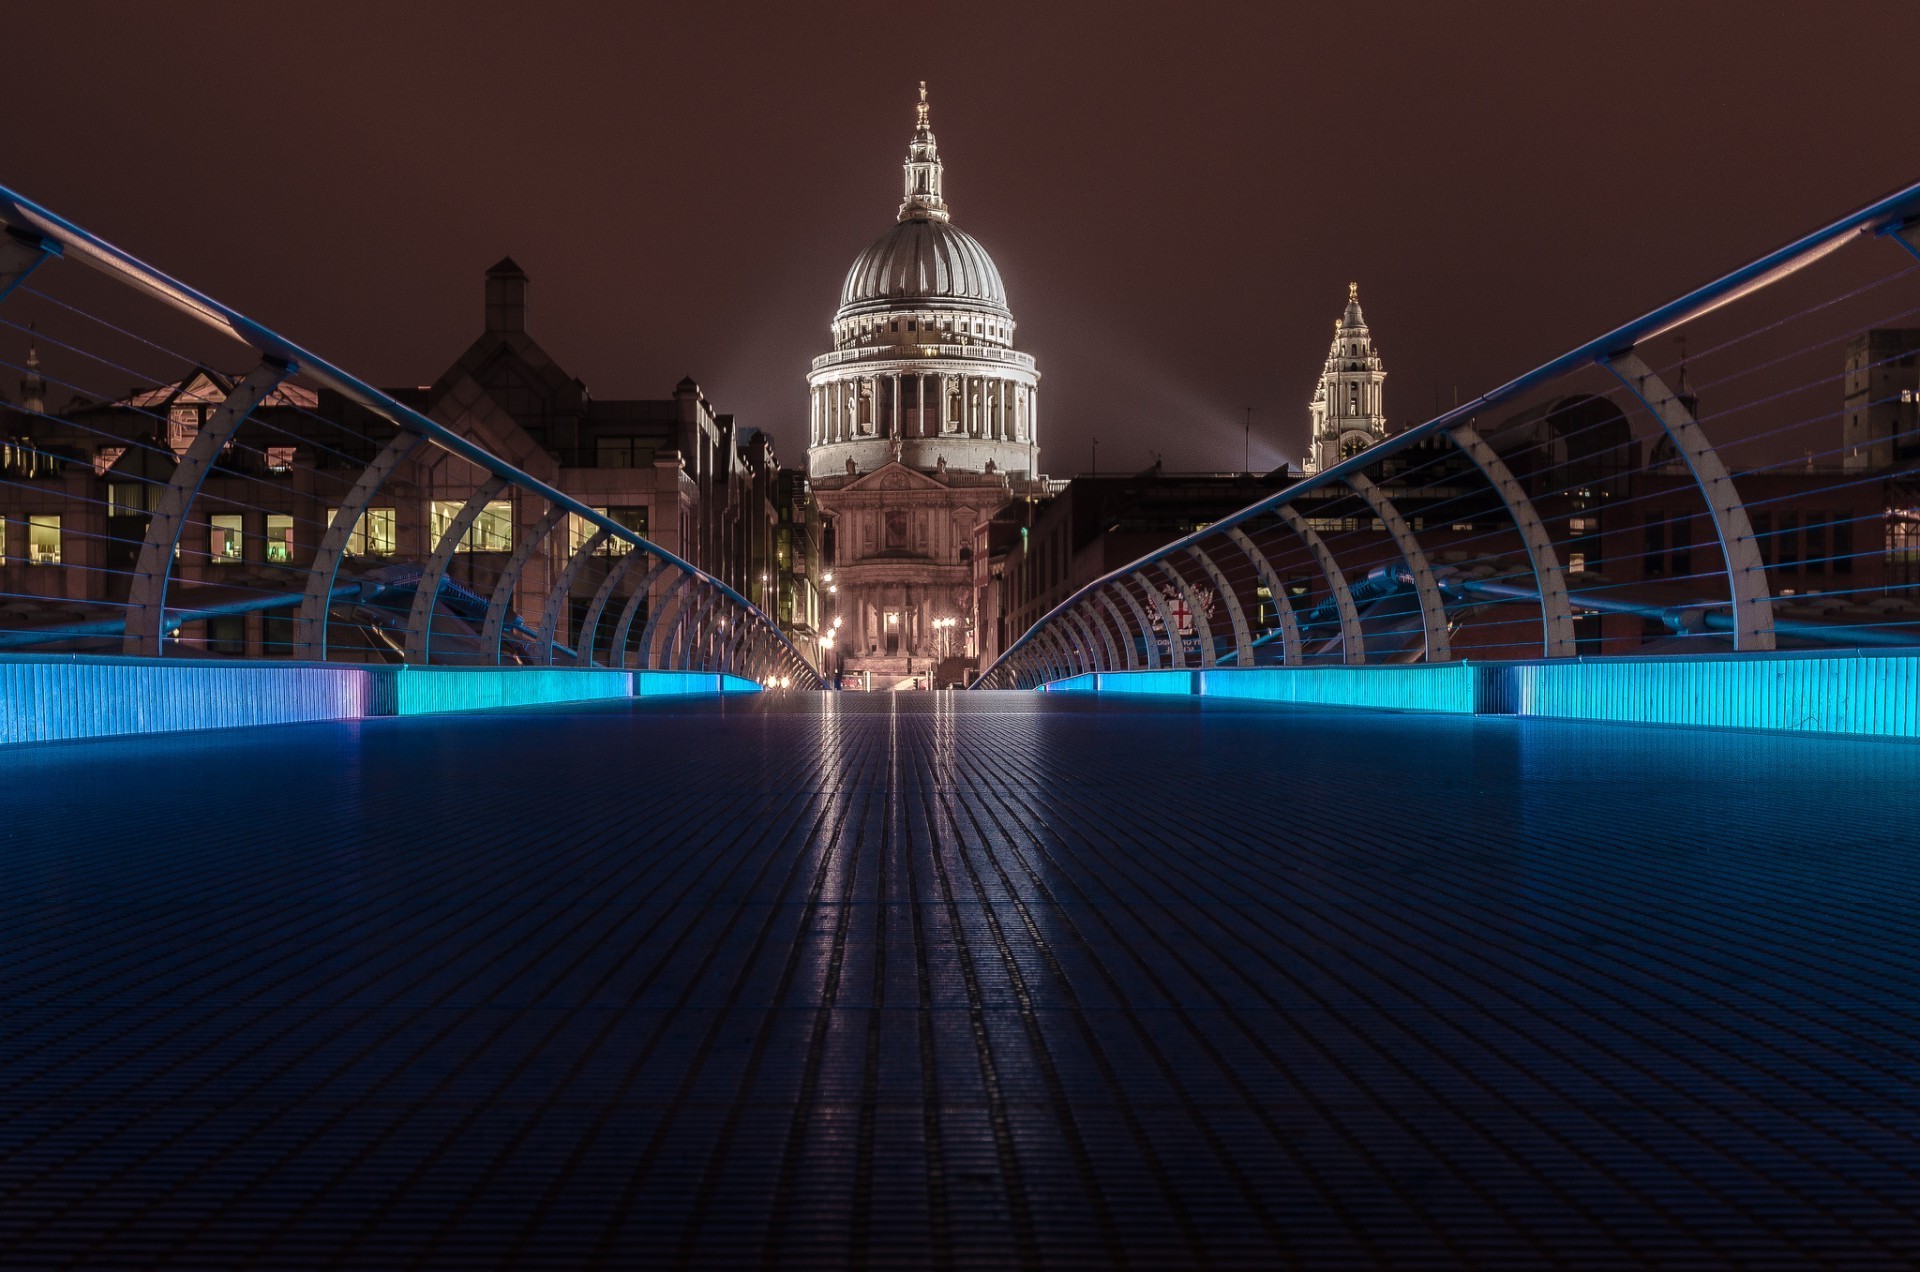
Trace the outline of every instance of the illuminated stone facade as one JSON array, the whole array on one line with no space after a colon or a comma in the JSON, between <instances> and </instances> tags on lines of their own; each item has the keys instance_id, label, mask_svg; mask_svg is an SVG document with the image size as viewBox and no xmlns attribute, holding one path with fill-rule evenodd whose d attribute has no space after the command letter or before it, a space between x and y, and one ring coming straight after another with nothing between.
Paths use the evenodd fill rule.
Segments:
<instances>
[{"instance_id":1,"label":"illuminated stone facade","mask_svg":"<svg viewBox=\"0 0 1920 1272\"><path fill-rule=\"evenodd\" d=\"M1384 368L1363 316L1357 295L1357 284L1350 284L1348 304L1342 318L1336 321L1333 341L1322 375L1311 403L1311 443L1302 463L1307 474L1318 472L1385 439L1387 434L1383 395Z\"/></svg>"},{"instance_id":2,"label":"illuminated stone facade","mask_svg":"<svg viewBox=\"0 0 1920 1272\"><path fill-rule=\"evenodd\" d=\"M833 610L842 623L837 643L845 668L880 688L931 682L935 663L971 653L971 538L974 524L1038 487L1038 377L1033 358L1013 348L1015 325L998 270L979 242L953 225L943 195L943 173L922 84L897 221L858 257L848 273L832 328L834 350L815 359L809 378L809 468L819 505L834 529Z\"/></svg>"}]
</instances>

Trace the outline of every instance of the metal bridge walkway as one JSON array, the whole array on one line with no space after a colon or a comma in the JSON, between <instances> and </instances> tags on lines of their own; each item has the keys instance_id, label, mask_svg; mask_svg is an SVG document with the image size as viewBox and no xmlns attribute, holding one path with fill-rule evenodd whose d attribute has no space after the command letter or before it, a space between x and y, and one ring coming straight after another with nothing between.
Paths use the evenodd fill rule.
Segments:
<instances>
[{"instance_id":1,"label":"metal bridge walkway","mask_svg":"<svg viewBox=\"0 0 1920 1272\"><path fill-rule=\"evenodd\" d=\"M812 694L301 726L0 751L0 1219L0 1263L102 1266L944 1264L1132 1265L1785 1263L1910 1266L1920 1259L1919 747L1898 743L1471 718L986 694L872 697Z\"/></svg>"}]
</instances>

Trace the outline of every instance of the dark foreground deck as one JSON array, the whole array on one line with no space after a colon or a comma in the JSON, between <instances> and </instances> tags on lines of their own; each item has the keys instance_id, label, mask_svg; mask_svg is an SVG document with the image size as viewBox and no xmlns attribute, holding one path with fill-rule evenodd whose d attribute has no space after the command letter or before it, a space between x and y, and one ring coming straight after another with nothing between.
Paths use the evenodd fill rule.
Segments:
<instances>
[{"instance_id":1,"label":"dark foreground deck","mask_svg":"<svg viewBox=\"0 0 1920 1272\"><path fill-rule=\"evenodd\" d=\"M1912 1265L1920 1242L1920 745L1507 721L1006 696L815 697L292 727L0 752L0 1265L158 1266L995 1265L1818 1263Z\"/></svg>"}]
</instances>

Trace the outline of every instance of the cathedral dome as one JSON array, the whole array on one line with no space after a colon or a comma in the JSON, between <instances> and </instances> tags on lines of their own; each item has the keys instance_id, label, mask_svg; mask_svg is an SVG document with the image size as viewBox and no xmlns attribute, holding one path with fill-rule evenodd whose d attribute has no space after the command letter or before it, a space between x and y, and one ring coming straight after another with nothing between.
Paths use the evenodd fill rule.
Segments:
<instances>
[{"instance_id":1,"label":"cathedral dome","mask_svg":"<svg viewBox=\"0 0 1920 1272\"><path fill-rule=\"evenodd\" d=\"M1010 317L1003 282L991 257L975 238L943 219L908 218L891 227L858 256L848 273L841 296L840 318L928 302L937 307L982 311Z\"/></svg>"}]
</instances>

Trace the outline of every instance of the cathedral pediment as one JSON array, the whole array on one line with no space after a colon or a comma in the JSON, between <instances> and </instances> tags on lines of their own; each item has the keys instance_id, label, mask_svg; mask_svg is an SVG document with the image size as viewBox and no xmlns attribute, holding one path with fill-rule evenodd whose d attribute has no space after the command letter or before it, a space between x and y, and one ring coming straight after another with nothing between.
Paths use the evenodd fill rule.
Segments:
<instances>
[{"instance_id":1,"label":"cathedral pediment","mask_svg":"<svg viewBox=\"0 0 1920 1272\"><path fill-rule=\"evenodd\" d=\"M849 491L947 490L947 485L896 461L861 476L841 489Z\"/></svg>"}]
</instances>

